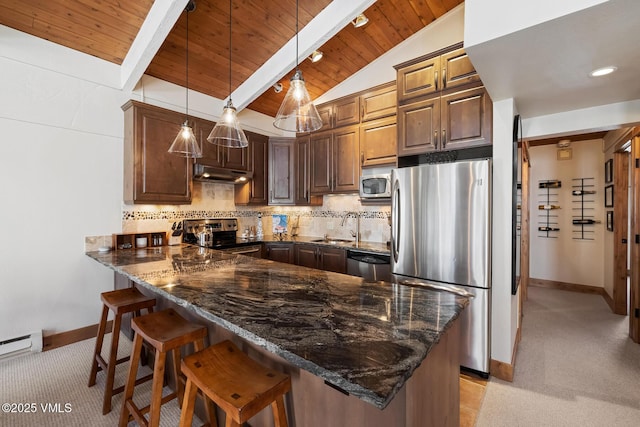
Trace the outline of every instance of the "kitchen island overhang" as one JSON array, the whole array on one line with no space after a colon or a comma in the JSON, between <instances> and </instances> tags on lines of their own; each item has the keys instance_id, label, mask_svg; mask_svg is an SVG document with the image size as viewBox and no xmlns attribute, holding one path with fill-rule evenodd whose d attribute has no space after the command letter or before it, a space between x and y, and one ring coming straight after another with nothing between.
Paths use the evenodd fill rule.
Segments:
<instances>
[{"instance_id":1,"label":"kitchen island overhang","mask_svg":"<svg viewBox=\"0 0 640 427\"><path fill-rule=\"evenodd\" d=\"M383 282L366 282L362 278L220 252L188 245L102 253L88 252L88 256L146 289L256 345L319 378L338 389L382 409L387 406L454 323L468 302L466 298L447 293Z\"/></svg>"}]
</instances>

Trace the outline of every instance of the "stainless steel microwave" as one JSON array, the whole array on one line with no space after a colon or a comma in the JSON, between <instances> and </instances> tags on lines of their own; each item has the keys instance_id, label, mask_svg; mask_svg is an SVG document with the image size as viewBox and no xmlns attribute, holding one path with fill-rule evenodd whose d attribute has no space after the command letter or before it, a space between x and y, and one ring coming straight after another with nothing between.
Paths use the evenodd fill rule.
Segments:
<instances>
[{"instance_id":1,"label":"stainless steel microwave","mask_svg":"<svg viewBox=\"0 0 640 427\"><path fill-rule=\"evenodd\" d=\"M390 174L380 174L378 175L361 176L360 179L359 191L361 199L390 198L391 196L391 185Z\"/></svg>"}]
</instances>

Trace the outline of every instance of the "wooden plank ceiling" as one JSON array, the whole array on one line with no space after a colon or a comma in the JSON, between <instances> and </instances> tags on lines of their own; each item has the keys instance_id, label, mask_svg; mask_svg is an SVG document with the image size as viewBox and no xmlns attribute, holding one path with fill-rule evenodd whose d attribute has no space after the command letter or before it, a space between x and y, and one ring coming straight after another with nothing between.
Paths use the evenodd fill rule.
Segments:
<instances>
[{"instance_id":1,"label":"wooden plank ceiling","mask_svg":"<svg viewBox=\"0 0 640 427\"><path fill-rule=\"evenodd\" d=\"M154 0L0 0L0 23L27 33L121 65ZM365 11L370 23L358 29L349 24L319 48L324 54L323 59L315 64L305 59L300 65L312 99L317 98L389 50L462 2L462 0L379 0ZM233 0L231 91L235 89L250 76L289 40L295 36L296 0ZM229 2L225 0L196 0L196 10L189 14L189 88L223 100L229 95ZM186 13L183 12L147 69L146 74L183 86L186 82ZM248 108L274 117L289 86L292 70L281 81L284 90L277 94L270 88L251 103ZM303 27L331 2L331 0L299 0L299 29ZM415 52L417 56L427 52Z\"/></svg>"}]
</instances>

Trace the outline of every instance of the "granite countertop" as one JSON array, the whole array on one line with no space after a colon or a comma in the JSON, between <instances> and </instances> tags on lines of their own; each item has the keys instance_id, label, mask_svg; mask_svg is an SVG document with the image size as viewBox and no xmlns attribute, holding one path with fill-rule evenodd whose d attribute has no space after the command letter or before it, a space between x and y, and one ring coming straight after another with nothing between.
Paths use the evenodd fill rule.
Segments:
<instances>
[{"instance_id":1,"label":"granite countertop","mask_svg":"<svg viewBox=\"0 0 640 427\"><path fill-rule=\"evenodd\" d=\"M468 303L466 298L449 293L385 282L367 282L362 278L238 255L183 244L178 246L127 250L103 253L87 252L88 256L139 284L221 326L353 395L383 410Z\"/></svg>"},{"instance_id":2,"label":"granite countertop","mask_svg":"<svg viewBox=\"0 0 640 427\"><path fill-rule=\"evenodd\" d=\"M361 251L390 255L390 249L385 243L373 242L360 242L356 245L355 241L342 241L342 239L337 238L331 243L324 241L322 237L306 236L284 236L281 241L276 235L266 235L260 239L245 239L238 237L237 242L238 244L247 245L259 243L306 243L324 246L334 247L346 249L357 249Z\"/></svg>"}]
</instances>

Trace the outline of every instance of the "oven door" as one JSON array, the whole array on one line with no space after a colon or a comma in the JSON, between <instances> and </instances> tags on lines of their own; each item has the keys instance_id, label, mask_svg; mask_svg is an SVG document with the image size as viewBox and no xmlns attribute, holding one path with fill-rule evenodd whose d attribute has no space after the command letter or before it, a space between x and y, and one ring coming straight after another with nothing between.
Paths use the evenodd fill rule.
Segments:
<instances>
[{"instance_id":1,"label":"oven door","mask_svg":"<svg viewBox=\"0 0 640 427\"><path fill-rule=\"evenodd\" d=\"M232 248L222 249L223 252L232 254L237 255L243 255L252 257L257 258L262 258L262 245L258 244L254 245L242 246Z\"/></svg>"}]
</instances>

